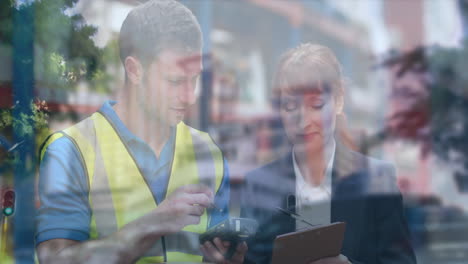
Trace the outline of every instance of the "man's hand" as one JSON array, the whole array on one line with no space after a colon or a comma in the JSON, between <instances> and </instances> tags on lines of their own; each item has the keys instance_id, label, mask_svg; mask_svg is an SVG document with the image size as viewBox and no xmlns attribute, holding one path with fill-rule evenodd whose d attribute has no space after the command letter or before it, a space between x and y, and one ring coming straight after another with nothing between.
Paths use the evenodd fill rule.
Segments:
<instances>
[{"instance_id":1,"label":"man's hand","mask_svg":"<svg viewBox=\"0 0 468 264\"><path fill-rule=\"evenodd\" d=\"M320 259L316 261L311 262L310 264L351 264L351 263L346 256L340 254L339 256L332 257Z\"/></svg>"},{"instance_id":2,"label":"man's hand","mask_svg":"<svg viewBox=\"0 0 468 264\"><path fill-rule=\"evenodd\" d=\"M200 185L187 185L177 189L153 211L140 218L133 221L125 226L119 231L104 239L96 240L91 240L83 243L76 241L61 239L54 239L42 242L37 246L40 263L102 263L102 259L106 259L106 263L132 263L148 250L160 236L177 232L187 225L192 224L196 224L200 221L200 217L204 212L205 208L212 206L213 196L211 191L208 187Z\"/></svg>"},{"instance_id":3,"label":"man's hand","mask_svg":"<svg viewBox=\"0 0 468 264\"><path fill-rule=\"evenodd\" d=\"M213 202L214 196L211 190L207 187L203 185L186 185L177 189L159 205L155 212L157 215L157 221L163 228L166 233L174 233L179 231L187 225L198 224L206 208L209 208L213 206Z\"/></svg>"},{"instance_id":4,"label":"man's hand","mask_svg":"<svg viewBox=\"0 0 468 264\"><path fill-rule=\"evenodd\" d=\"M206 259L206 260L219 264L232 264L243 263L245 255L248 249L246 242L239 243L237 246L236 251L231 258L227 260L224 257L230 246L230 242L226 241L223 241L219 238L214 238L213 243L209 241L206 242L202 245L200 247Z\"/></svg>"}]
</instances>

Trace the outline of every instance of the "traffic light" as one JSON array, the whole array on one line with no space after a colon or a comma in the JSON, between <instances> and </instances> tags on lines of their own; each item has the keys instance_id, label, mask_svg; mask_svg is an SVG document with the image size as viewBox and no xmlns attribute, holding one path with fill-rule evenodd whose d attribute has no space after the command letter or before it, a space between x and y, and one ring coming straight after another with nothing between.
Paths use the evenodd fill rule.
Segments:
<instances>
[{"instance_id":1,"label":"traffic light","mask_svg":"<svg viewBox=\"0 0 468 264\"><path fill-rule=\"evenodd\" d=\"M12 190L5 190L3 194L2 211L5 216L10 216L14 213L15 205L15 192Z\"/></svg>"}]
</instances>

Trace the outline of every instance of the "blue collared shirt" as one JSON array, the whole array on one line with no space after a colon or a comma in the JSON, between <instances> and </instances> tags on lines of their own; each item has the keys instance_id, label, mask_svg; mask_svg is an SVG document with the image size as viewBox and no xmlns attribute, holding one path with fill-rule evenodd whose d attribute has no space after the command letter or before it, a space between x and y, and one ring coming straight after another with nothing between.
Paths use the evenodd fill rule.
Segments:
<instances>
[{"instance_id":1,"label":"blue collared shirt","mask_svg":"<svg viewBox=\"0 0 468 264\"><path fill-rule=\"evenodd\" d=\"M47 240L59 238L80 241L89 239L91 212L88 197L88 185L84 167L80 160L80 153L73 143L67 137L61 137L48 146L40 167L39 191L40 205L36 219L37 223L36 245ZM123 123L112 108L115 102L109 100L100 108L100 112L106 117L118 131L122 138L129 148L150 187L155 199L159 202L164 199L174 150L175 129L171 129L171 135L162 150L158 159L152 149L142 140L133 134ZM228 218L229 188L229 174L226 160L224 160L224 176L220 188L215 197L214 203L219 210L212 210L209 226L210 227Z\"/></svg>"}]
</instances>

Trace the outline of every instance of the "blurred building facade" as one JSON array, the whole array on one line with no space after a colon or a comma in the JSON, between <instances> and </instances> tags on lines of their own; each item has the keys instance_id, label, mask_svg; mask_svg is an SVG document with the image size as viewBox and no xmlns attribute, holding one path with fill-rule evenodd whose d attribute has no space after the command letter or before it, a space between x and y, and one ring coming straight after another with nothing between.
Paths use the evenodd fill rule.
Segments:
<instances>
[{"instance_id":1,"label":"blurred building facade","mask_svg":"<svg viewBox=\"0 0 468 264\"><path fill-rule=\"evenodd\" d=\"M453 211L445 210L440 214L440 204L468 210L467 195L459 191L454 181L452 165L442 163L433 155L423 155L422 145L413 141L379 139L379 135L385 132L389 115L407 106L405 101L395 95L395 88L408 86L417 87L415 77L395 78L396 69L381 69L374 66L393 49L404 53L417 47L437 44L456 48L464 34L457 0L299 0L295 1L273 0L215 1L179 0L194 12L200 22L204 36L205 67L212 75L211 82L202 82L199 100L188 117L188 122L195 127L208 131L219 145L228 161L233 185L232 214L238 214L238 198L237 184L241 183L246 172L264 164L284 154L289 148L274 106L276 99L272 90L272 82L280 54L302 42L313 42L327 46L333 50L341 63L346 82L345 112L352 143L357 149L375 157L391 161L397 166L399 185L406 197L430 197L423 202L430 206L428 215L439 222ZM105 100L113 99L112 94L97 93L85 83L80 83L74 92L42 86L39 81L35 88L35 96L47 102L54 115L50 127L52 131L62 129L97 110ZM81 0L71 12L81 13L88 23L96 26L98 30L94 38L96 44L102 48L116 40L123 20L132 7L142 1L126 0ZM12 73L11 63L5 63L0 72L0 108L7 108L13 105L12 89L10 85ZM121 66L114 65L108 69L113 75L112 92L122 86L123 72ZM438 248L450 247L459 249L461 242L448 243L424 244L423 251L432 246ZM421 227L417 219L412 227L415 237L421 229L425 232L430 229L439 230L432 225ZM0 46L0 61L12 61L1 50L7 48ZM420 216L413 210L408 213L411 222ZM60 117L60 113L73 114L74 120ZM414 243L425 243L431 239L426 237L420 241L416 238ZM435 233L434 237L446 236L451 237L450 233ZM377 142L369 147L368 141Z\"/></svg>"}]
</instances>

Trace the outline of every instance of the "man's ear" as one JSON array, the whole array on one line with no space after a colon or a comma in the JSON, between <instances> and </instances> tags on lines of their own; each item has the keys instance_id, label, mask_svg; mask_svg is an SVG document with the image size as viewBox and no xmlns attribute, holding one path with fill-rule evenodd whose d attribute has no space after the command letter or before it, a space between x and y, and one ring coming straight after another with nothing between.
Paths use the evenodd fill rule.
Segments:
<instances>
[{"instance_id":1,"label":"man's ear","mask_svg":"<svg viewBox=\"0 0 468 264\"><path fill-rule=\"evenodd\" d=\"M124 64L127 77L129 82L135 85L140 83L143 76L143 68L140 62L137 58L130 56L126 57Z\"/></svg>"}]
</instances>

